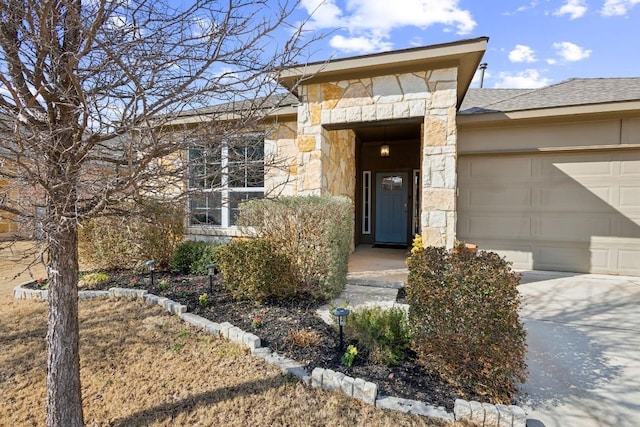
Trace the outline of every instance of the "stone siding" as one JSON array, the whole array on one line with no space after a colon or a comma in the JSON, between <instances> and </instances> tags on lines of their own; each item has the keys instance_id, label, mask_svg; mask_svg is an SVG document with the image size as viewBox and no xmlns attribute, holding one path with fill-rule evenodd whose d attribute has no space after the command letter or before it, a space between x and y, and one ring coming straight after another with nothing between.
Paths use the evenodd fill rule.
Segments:
<instances>
[{"instance_id":1,"label":"stone siding","mask_svg":"<svg viewBox=\"0 0 640 427\"><path fill-rule=\"evenodd\" d=\"M267 182L270 187L282 187L282 194L335 194L355 198L356 176L355 139L354 125L381 122L391 123L396 120L418 119L422 121L422 138L421 153L422 187L421 234L426 245L453 247L455 239L456 205L456 155L457 133L456 122L457 84L457 67L419 72L379 76L304 85L299 88L300 102L295 130L292 123L281 123L273 142L273 151L280 163L287 165L277 173L269 172Z\"/></svg>"}]
</instances>

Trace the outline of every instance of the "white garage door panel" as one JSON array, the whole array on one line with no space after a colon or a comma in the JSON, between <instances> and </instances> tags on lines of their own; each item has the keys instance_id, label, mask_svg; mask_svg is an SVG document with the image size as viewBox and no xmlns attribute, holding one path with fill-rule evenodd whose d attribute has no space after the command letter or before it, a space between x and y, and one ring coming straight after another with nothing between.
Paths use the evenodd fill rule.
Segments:
<instances>
[{"instance_id":1,"label":"white garage door panel","mask_svg":"<svg viewBox=\"0 0 640 427\"><path fill-rule=\"evenodd\" d=\"M579 153L546 153L519 155L461 155L459 159L458 238L479 244L483 249L495 250L509 258L516 268L528 268L585 272L640 275L640 151L594 151Z\"/></svg>"}]
</instances>

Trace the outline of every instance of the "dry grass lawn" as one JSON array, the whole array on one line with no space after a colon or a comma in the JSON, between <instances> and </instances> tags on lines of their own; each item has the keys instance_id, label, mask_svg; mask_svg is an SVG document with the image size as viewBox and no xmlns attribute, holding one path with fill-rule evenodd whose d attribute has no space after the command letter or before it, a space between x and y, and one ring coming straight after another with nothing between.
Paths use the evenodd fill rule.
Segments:
<instances>
[{"instance_id":1,"label":"dry grass lawn","mask_svg":"<svg viewBox=\"0 0 640 427\"><path fill-rule=\"evenodd\" d=\"M177 318L163 313L160 308L133 301L100 299L80 302L81 340L81 370L85 422L89 426L318 426L406 426L441 425L425 418L380 410L341 395L308 388L293 379L285 377L275 368L248 354L246 350L225 340L212 337L189 327ZM46 303L34 301L15 301L9 298L0 299L0 426L44 426L45 370Z\"/></svg>"}]
</instances>

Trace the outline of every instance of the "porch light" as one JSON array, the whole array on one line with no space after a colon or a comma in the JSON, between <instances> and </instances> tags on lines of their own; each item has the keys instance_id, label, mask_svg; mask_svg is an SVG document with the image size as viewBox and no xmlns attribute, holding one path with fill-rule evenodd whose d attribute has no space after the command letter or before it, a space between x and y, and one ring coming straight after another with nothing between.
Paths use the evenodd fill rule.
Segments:
<instances>
[{"instance_id":1,"label":"porch light","mask_svg":"<svg viewBox=\"0 0 640 427\"><path fill-rule=\"evenodd\" d=\"M380 147L380 156L383 157L389 157L390 151L390 146L385 144Z\"/></svg>"},{"instance_id":2,"label":"porch light","mask_svg":"<svg viewBox=\"0 0 640 427\"><path fill-rule=\"evenodd\" d=\"M211 295L213 291L213 279L215 275L217 275L218 272L216 264L209 264L204 268L206 268L208 276L209 276L209 294Z\"/></svg>"},{"instance_id":3,"label":"porch light","mask_svg":"<svg viewBox=\"0 0 640 427\"><path fill-rule=\"evenodd\" d=\"M152 288L154 285L154 273L156 264L155 260L148 260L150 261L146 261L145 264L149 272L150 272L151 284Z\"/></svg>"},{"instance_id":4,"label":"porch light","mask_svg":"<svg viewBox=\"0 0 640 427\"><path fill-rule=\"evenodd\" d=\"M332 313L337 319L339 327L340 351L344 350L343 349L343 326L346 325L346 319L350 313L350 310L345 308L335 308Z\"/></svg>"}]
</instances>

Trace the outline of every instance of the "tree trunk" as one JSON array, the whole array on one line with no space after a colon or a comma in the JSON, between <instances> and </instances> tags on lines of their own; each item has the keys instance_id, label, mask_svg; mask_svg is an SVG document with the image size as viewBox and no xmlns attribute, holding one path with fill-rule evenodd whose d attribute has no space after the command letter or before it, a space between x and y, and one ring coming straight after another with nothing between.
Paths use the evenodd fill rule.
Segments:
<instances>
[{"instance_id":1,"label":"tree trunk","mask_svg":"<svg viewBox=\"0 0 640 427\"><path fill-rule=\"evenodd\" d=\"M83 426L83 416L80 379L78 301L77 284L79 268L78 263L77 226L65 224L65 219L60 217L59 229L49 234L49 294L48 298L49 312L49 319L47 340L48 348L47 373L47 405L46 426L72 427Z\"/></svg>"}]
</instances>

